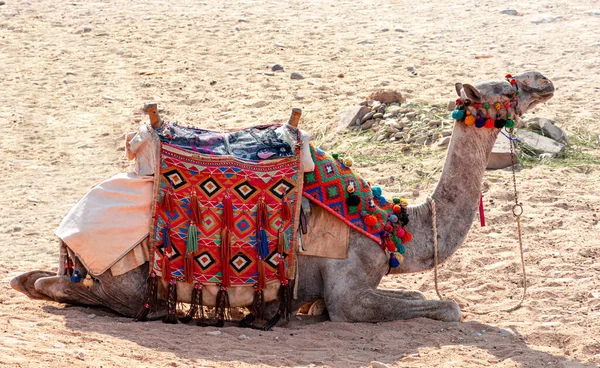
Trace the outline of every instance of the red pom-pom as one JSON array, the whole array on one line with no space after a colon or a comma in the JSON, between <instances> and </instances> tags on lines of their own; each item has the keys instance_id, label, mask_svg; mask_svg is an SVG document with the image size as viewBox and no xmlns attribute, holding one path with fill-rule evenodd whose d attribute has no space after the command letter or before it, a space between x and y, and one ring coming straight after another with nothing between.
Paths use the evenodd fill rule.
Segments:
<instances>
[{"instance_id":1,"label":"red pom-pom","mask_svg":"<svg viewBox=\"0 0 600 368\"><path fill-rule=\"evenodd\" d=\"M389 252L394 252L396 249L396 247L395 243L391 240L387 240L385 244L386 248Z\"/></svg>"},{"instance_id":2,"label":"red pom-pom","mask_svg":"<svg viewBox=\"0 0 600 368\"><path fill-rule=\"evenodd\" d=\"M398 204L397 204L393 206L393 212L400 212L401 210L401 206Z\"/></svg>"},{"instance_id":3,"label":"red pom-pom","mask_svg":"<svg viewBox=\"0 0 600 368\"><path fill-rule=\"evenodd\" d=\"M372 215L368 215L364 217L364 222L367 226L371 227L377 224L377 220L376 216Z\"/></svg>"},{"instance_id":4,"label":"red pom-pom","mask_svg":"<svg viewBox=\"0 0 600 368\"><path fill-rule=\"evenodd\" d=\"M510 74L506 74L505 78L512 78L512 75Z\"/></svg>"},{"instance_id":5,"label":"red pom-pom","mask_svg":"<svg viewBox=\"0 0 600 368\"><path fill-rule=\"evenodd\" d=\"M489 119L487 120L486 121L484 125L485 128L493 128L495 127L494 120Z\"/></svg>"},{"instance_id":6,"label":"red pom-pom","mask_svg":"<svg viewBox=\"0 0 600 368\"><path fill-rule=\"evenodd\" d=\"M406 231L405 230L405 234L401 237L402 242L405 243L406 243L412 240L412 234L410 232Z\"/></svg>"}]
</instances>

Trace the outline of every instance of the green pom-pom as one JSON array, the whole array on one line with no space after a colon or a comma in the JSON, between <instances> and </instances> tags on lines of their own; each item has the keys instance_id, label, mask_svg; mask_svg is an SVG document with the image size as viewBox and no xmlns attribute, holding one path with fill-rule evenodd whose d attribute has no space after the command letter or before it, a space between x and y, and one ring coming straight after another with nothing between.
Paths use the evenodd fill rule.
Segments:
<instances>
[{"instance_id":1,"label":"green pom-pom","mask_svg":"<svg viewBox=\"0 0 600 368\"><path fill-rule=\"evenodd\" d=\"M463 119L465 115L465 111L463 110L454 110L452 113L452 119L457 120L461 120Z\"/></svg>"},{"instance_id":2,"label":"green pom-pom","mask_svg":"<svg viewBox=\"0 0 600 368\"><path fill-rule=\"evenodd\" d=\"M509 120L506 120L506 124L505 127L511 129L509 128L514 128L515 124L515 121L511 119L507 119Z\"/></svg>"},{"instance_id":3,"label":"green pom-pom","mask_svg":"<svg viewBox=\"0 0 600 368\"><path fill-rule=\"evenodd\" d=\"M337 152L333 152L335 153L332 153L332 157L337 160L339 157L338 153Z\"/></svg>"},{"instance_id":4,"label":"green pom-pom","mask_svg":"<svg viewBox=\"0 0 600 368\"><path fill-rule=\"evenodd\" d=\"M401 200L400 198L396 197L393 198L393 203L396 204L400 204Z\"/></svg>"},{"instance_id":5,"label":"green pom-pom","mask_svg":"<svg viewBox=\"0 0 600 368\"><path fill-rule=\"evenodd\" d=\"M487 109L485 110L489 109L489 103L485 102L484 105L484 109Z\"/></svg>"}]
</instances>

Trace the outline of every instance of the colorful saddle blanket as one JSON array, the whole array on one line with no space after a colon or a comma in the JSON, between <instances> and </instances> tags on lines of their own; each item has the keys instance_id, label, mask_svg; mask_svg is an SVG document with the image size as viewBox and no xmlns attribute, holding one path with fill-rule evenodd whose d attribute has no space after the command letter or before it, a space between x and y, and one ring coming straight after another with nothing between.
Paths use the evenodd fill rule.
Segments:
<instances>
[{"instance_id":1,"label":"colorful saddle blanket","mask_svg":"<svg viewBox=\"0 0 600 368\"><path fill-rule=\"evenodd\" d=\"M207 284L219 284L223 288L239 285L255 285L262 290L267 282L278 280L283 284L293 277L293 251L295 243L302 183L299 167L299 145L280 138L280 129L288 129L299 141L300 137L295 128L279 125L260 126L238 131L223 133L166 123L157 132L161 141L160 158L160 174L156 176L152 237L154 243L153 272L168 282L179 281Z\"/></svg>"},{"instance_id":2,"label":"colorful saddle blanket","mask_svg":"<svg viewBox=\"0 0 600 368\"><path fill-rule=\"evenodd\" d=\"M385 249L390 252L390 267L397 267L402 260L402 255L406 252L405 243L411 240L412 236L403 227L408 223L407 204L406 200L395 198L390 202L382 196L381 188L373 187L350 168L344 164L344 160L338 159L311 145L311 154L315 164L315 170L304 174L303 195L343 221L356 230L380 244Z\"/></svg>"}]
</instances>

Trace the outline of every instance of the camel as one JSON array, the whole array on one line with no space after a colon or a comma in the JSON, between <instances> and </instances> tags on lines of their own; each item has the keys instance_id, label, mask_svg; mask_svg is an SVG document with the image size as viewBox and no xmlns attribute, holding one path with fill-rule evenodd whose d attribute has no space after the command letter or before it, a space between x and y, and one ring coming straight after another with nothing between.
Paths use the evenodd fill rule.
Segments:
<instances>
[{"instance_id":1,"label":"camel","mask_svg":"<svg viewBox=\"0 0 600 368\"><path fill-rule=\"evenodd\" d=\"M376 288L385 274L411 273L433 269L434 253L432 225L432 210L429 202L407 207L411 222L406 227L414 236L399 267L390 269L387 255L372 240L353 230L351 232L347 259L333 259L298 256L297 298L292 303L292 314L301 306L319 299L324 299L330 320L350 322L376 322L423 317L444 321L461 321L461 310L457 303L450 300L426 300L421 292L406 290L382 290ZM448 259L465 240L477 210L482 180L489 156L500 128L478 128L474 125L468 125L462 120L456 120L441 176L431 196L436 203L439 264ZM41 299L76 305L106 307L124 316L134 317L143 303L149 267L147 263L123 275L114 277L108 271L99 276L91 287L86 287L81 283L70 282L68 277L45 271L31 271L14 278L10 283L13 288L33 299ZM518 96L518 104L514 109L512 118L518 120L523 113L553 97L554 87L550 80L538 72L526 72L515 76L512 84L509 80L479 82L473 85L456 83L456 91L461 99L482 105L487 102L492 107L497 101L503 105ZM150 317L158 318L167 312L163 310ZM85 277L85 269L78 263L77 267Z\"/></svg>"}]
</instances>

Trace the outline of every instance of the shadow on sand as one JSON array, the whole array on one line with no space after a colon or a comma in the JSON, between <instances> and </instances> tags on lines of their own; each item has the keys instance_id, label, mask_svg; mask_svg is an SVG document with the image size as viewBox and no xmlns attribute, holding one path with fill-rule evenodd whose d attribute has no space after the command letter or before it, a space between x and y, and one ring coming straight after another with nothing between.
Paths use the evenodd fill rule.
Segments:
<instances>
[{"instance_id":1,"label":"shadow on sand","mask_svg":"<svg viewBox=\"0 0 600 368\"><path fill-rule=\"evenodd\" d=\"M126 340L155 351L172 353L180 358L197 362L239 362L272 366L325 365L333 367L349 367L368 366L372 360L405 366L427 366L432 356L440 365L446 361L444 357L451 349L454 355L469 356L475 365L492 365L509 359L523 367L557 366L562 367L593 367L560 355L554 355L532 349L516 331L511 331L476 322L446 323L425 319L420 319L373 324L299 321L293 317L288 327L278 327L269 332L239 328L232 323L221 329L180 324L170 325L157 321L137 323L104 310L79 307L45 306L44 311L65 317L66 327L74 331L100 333ZM418 351L428 350L427 358L422 357ZM206 333L218 330L222 332L210 335ZM97 316L93 319L88 318L91 313ZM475 354L478 349L485 350Z\"/></svg>"}]
</instances>

